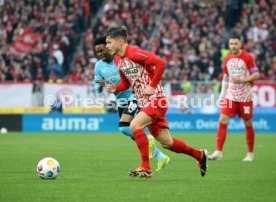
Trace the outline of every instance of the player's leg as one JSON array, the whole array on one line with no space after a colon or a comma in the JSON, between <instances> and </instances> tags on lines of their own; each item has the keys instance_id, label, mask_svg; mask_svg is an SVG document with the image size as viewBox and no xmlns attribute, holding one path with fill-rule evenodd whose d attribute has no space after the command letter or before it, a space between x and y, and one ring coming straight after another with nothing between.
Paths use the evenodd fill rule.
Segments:
<instances>
[{"instance_id":1,"label":"player's leg","mask_svg":"<svg viewBox=\"0 0 276 202\"><path fill-rule=\"evenodd\" d=\"M219 119L219 123L216 140L216 150L210 155L208 157L209 160L222 160L222 152L224 144L226 139L227 133L227 126L230 116L236 116L237 110L236 102L231 101L227 99L224 99L224 103L222 103L221 109L221 113Z\"/></svg>"},{"instance_id":2,"label":"player's leg","mask_svg":"<svg viewBox=\"0 0 276 202\"><path fill-rule=\"evenodd\" d=\"M130 128L130 123L134 116L124 113L123 113L120 120L119 125L119 129L121 132L127 136L131 137L131 139L135 141L135 139L133 134ZM160 159L161 153L159 149L155 146L154 138L151 135L147 135L147 136L149 143L149 158L155 158Z\"/></svg>"},{"instance_id":3,"label":"player's leg","mask_svg":"<svg viewBox=\"0 0 276 202\"><path fill-rule=\"evenodd\" d=\"M229 120L229 116L225 115L226 114L221 114L219 118L219 124L217 133L216 144L216 150L209 156L208 157L209 160L222 160L222 152L224 144L226 139L227 133L227 125Z\"/></svg>"},{"instance_id":4,"label":"player's leg","mask_svg":"<svg viewBox=\"0 0 276 202\"><path fill-rule=\"evenodd\" d=\"M254 157L254 144L255 134L251 119L247 120L244 119L243 121L246 129L246 138L247 146L248 150L246 156L243 160L244 161L253 161Z\"/></svg>"},{"instance_id":5,"label":"player's leg","mask_svg":"<svg viewBox=\"0 0 276 202\"><path fill-rule=\"evenodd\" d=\"M162 98L158 98L151 100L151 104L146 107L141 109L141 110L133 120L132 120L131 124L131 128L133 132L136 142L137 145L141 155L142 161L142 166L139 168L135 170L130 172L131 175L135 176L135 174L141 173L141 169L147 171L151 173L151 169L149 163L148 151L148 147L147 149L148 141L146 137L145 139L146 133L144 132L144 128L150 125L160 117L164 117L164 116L167 111L167 99L164 97L160 97ZM154 135L151 130L152 135Z\"/></svg>"},{"instance_id":6,"label":"player's leg","mask_svg":"<svg viewBox=\"0 0 276 202\"><path fill-rule=\"evenodd\" d=\"M132 100L128 102L128 106L124 108L119 108L119 117L120 115L119 129L122 133L130 137L135 141L134 136L130 128L130 123L134 117L139 111L139 108L136 100ZM159 171L161 168L162 162L163 162L167 160L167 156L164 154L156 147L154 139L151 135L148 135L149 147L149 157L151 158L155 158L158 160L158 164L160 168Z\"/></svg>"},{"instance_id":7,"label":"player's leg","mask_svg":"<svg viewBox=\"0 0 276 202\"><path fill-rule=\"evenodd\" d=\"M161 170L167 165L170 163L170 158L160 150L158 148L155 144L154 139L152 135L148 135L149 142L149 151L151 147L151 140L153 140L155 151L153 154L153 157L157 159L157 166L156 171L160 171ZM148 128L150 132L150 133L154 135L158 129L152 125L148 126ZM151 155L151 152L149 152L149 155Z\"/></svg>"},{"instance_id":8,"label":"player's leg","mask_svg":"<svg viewBox=\"0 0 276 202\"><path fill-rule=\"evenodd\" d=\"M126 114L122 114L121 118L120 119L119 125L119 129L121 132L122 133L127 136L128 136L132 139L134 140L134 137L132 132L130 128L130 123L133 118L133 116L131 115Z\"/></svg>"},{"instance_id":9,"label":"player's leg","mask_svg":"<svg viewBox=\"0 0 276 202\"><path fill-rule=\"evenodd\" d=\"M206 174L208 166L207 165L207 150L201 150L203 151L194 148L187 144L183 141L176 138L171 137L170 133L168 129L169 128L162 128L159 133L156 137L156 138L160 143L163 147L177 153L181 153L189 155L193 157L198 161L198 165L200 169L202 178ZM161 125L160 128L162 127Z\"/></svg>"},{"instance_id":10,"label":"player's leg","mask_svg":"<svg viewBox=\"0 0 276 202\"><path fill-rule=\"evenodd\" d=\"M134 140L134 137L132 132L130 128L130 123L136 114L138 113L139 109L138 105L136 100L130 100L132 101L128 101L127 105L123 107L119 107L118 109L120 118L119 126L119 130L124 134L130 137Z\"/></svg>"},{"instance_id":11,"label":"player's leg","mask_svg":"<svg viewBox=\"0 0 276 202\"><path fill-rule=\"evenodd\" d=\"M243 160L244 161L253 161L254 157L254 144L255 134L254 129L252 124L253 110L253 102L243 102L239 103L239 117L241 117L245 126L246 132L246 138L247 146L248 150L246 156Z\"/></svg>"},{"instance_id":12,"label":"player's leg","mask_svg":"<svg viewBox=\"0 0 276 202\"><path fill-rule=\"evenodd\" d=\"M132 132L130 129L130 123L133 118L133 116L129 114L126 114L125 111L127 108L128 107L118 107L118 111L120 119L120 121L118 127L119 131L123 134L131 138L132 139L134 139Z\"/></svg>"},{"instance_id":13,"label":"player's leg","mask_svg":"<svg viewBox=\"0 0 276 202\"><path fill-rule=\"evenodd\" d=\"M151 117L141 110L134 118L131 122L130 127L134 135L135 141L139 150L141 158L142 164L141 162L141 166L129 172L130 176L139 176L145 178L151 178L152 174L151 173L151 169L149 161L149 150L148 145L149 147L149 142L146 134L144 130L144 129L147 125L151 124Z\"/></svg>"}]
</instances>

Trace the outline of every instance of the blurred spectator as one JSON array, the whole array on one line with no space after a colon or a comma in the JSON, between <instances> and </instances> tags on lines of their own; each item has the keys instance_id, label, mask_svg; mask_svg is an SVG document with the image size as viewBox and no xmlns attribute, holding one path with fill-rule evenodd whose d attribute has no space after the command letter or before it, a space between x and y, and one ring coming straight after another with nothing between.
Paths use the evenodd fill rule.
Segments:
<instances>
[{"instance_id":1,"label":"blurred spectator","mask_svg":"<svg viewBox=\"0 0 276 202\"><path fill-rule=\"evenodd\" d=\"M33 81L37 80L44 81L51 77L52 78L56 77L61 78L61 72L67 75L70 65L75 50L81 37L81 33L86 31L89 26L91 13L90 5L97 5L100 0L75 0L69 1L65 0L37 1L25 1L7 0L1 1L0 12L0 57L1 65L0 67L1 81ZM55 57L59 66L51 69L48 68L53 65L47 62L52 61L51 57ZM23 33L26 37L19 40ZM18 47L24 47L19 50ZM94 7L93 11L97 11Z\"/></svg>"},{"instance_id":2,"label":"blurred spectator","mask_svg":"<svg viewBox=\"0 0 276 202\"><path fill-rule=\"evenodd\" d=\"M64 61L64 57L62 51L60 50L58 45L56 44L54 44L53 47L54 50L53 53L54 58L56 59L58 64L61 66L62 66Z\"/></svg>"},{"instance_id":3,"label":"blurred spectator","mask_svg":"<svg viewBox=\"0 0 276 202\"><path fill-rule=\"evenodd\" d=\"M50 78L62 78L62 71L61 67L58 63L56 59L57 58L51 57L50 57L48 65L46 67L47 77Z\"/></svg>"},{"instance_id":4,"label":"blurred spectator","mask_svg":"<svg viewBox=\"0 0 276 202\"><path fill-rule=\"evenodd\" d=\"M166 60L168 65L163 79L171 81L197 81L220 80L222 76L222 61L228 53L228 36L233 33L239 34L243 43L243 48L255 56L256 63L260 70L261 80L275 80L276 74L276 35L271 33L276 33L276 3L272 0L246 0L242 1L234 0L225 1L221 0L210 1L178 0L167 1L157 0L108 0L104 1L98 0L81 0L21 1L9 0L4 2L0 8L0 81L46 81L51 78L51 81L62 80L72 82L85 82L93 79L94 67L97 60L93 46L94 38L104 35L109 26L116 24L123 24L129 29L129 43L137 45L145 49L155 52ZM34 32L42 35L34 47L23 59L13 53L10 48L26 29L30 29ZM99 19L95 19L96 23L93 28L89 28L91 16L95 16L102 2L105 2L102 8L103 15ZM80 38L83 37L82 50L77 53L75 59L73 57ZM53 64L49 63L51 57L56 58L57 62Z\"/></svg>"},{"instance_id":5,"label":"blurred spectator","mask_svg":"<svg viewBox=\"0 0 276 202\"><path fill-rule=\"evenodd\" d=\"M91 39L89 42L85 39L83 51L76 59L76 63L79 63L80 58L84 59L88 61L94 53L92 44L92 40L96 37L104 35L109 26L116 24L123 24L129 29L129 43L134 44L155 52L167 60L168 64L164 79L173 81L190 80L212 80L217 78L221 72L221 55L220 50L226 46L227 36L225 25L225 19L228 14L227 8L228 6L227 1L217 0L206 3L206 1L184 1L180 0L168 1L157 1L153 0L133 1L129 0L125 1L107 0L103 9L104 15L98 22L93 31L94 36L93 38L90 31L87 32L85 38ZM210 69L208 64L212 64L212 71ZM211 71L212 75L208 75Z\"/></svg>"}]
</instances>

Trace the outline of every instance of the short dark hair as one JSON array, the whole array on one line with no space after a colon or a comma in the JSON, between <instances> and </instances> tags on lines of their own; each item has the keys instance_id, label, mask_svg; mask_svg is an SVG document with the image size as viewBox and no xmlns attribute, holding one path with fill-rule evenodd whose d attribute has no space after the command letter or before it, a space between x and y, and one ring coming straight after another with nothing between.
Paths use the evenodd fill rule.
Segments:
<instances>
[{"instance_id":1,"label":"short dark hair","mask_svg":"<svg viewBox=\"0 0 276 202\"><path fill-rule=\"evenodd\" d=\"M96 39L95 39L94 43L94 47L98 45L102 45L100 44L106 45L107 44L106 41L106 37L100 37Z\"/></svg>"},{"instance_id":2,"label":"short dark hair","mask_svg":"<svg viewBox=\"0 0 276 202\"><path fill-rule=\"evenodd\" d=\"M121 37L125 39L127 38L127 28L124 26L113 26L115 27L110 27L107 32L106 37L114 38Z\"/></svg>"},{"instance_id":3,"label":"short dark hair","mask_svg":"<svg viewBox=\"0 0 276 202\"><path fill-rule=\"evenodd\" d=\"M231 35L229 38L229 40L232 39L239 39L237 40L241 41L241 37L239 35L235 34Z\"/></svg>"}]
</instances>

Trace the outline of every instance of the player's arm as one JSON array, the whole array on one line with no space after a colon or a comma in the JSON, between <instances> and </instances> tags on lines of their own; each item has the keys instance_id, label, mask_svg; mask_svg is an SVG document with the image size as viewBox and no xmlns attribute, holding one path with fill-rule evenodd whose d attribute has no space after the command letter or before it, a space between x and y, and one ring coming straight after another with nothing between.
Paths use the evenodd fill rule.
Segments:
<instances>
[{"instance_id":1,"label":"player's arm","mask_svg":"<svg viewBox=\"0 0 276 202\"><path fill-rule=\"evenodd\" d=\"M166 62L166 61L159 57L155 55L153 55L150 59L150 64L154 65L156 69L155 70L154 75L150 84L150 86L156 88L158 84L162 78L163 75L166 68L167 63Z\"/></svg>"},{"instance_id":2,"label":"player's arm","mask_svg":"<svg viewBox=\"0 0 276 202\"><path fill-rule=\"evenodd\" d=\"M153 95L155 91L155 89L162 78L164 72L166 67L166 63L165 60L164 60L153 53L151 53L141 49L136 49L135 52L136 53L131 55L133 55L133 61L141 64L145 64L147 66L155 66L155 68L154 75L150 84L146 88L144 92L145 95L148 96Z\"/></svg>"},{"instance_id":3,"label":"player's arm","mask_svg":"<svg viewBox=\"0 0 276 202\"><path fill-rule=\"evenodd\" d=\"M106 88L109 93L113 93L123 91L128 89L128 87L129 89L131 85L128 80L125 76L121 70L119 70L120 75L121 79L120 82L116 85L112 84L114 83L107 84Z\"/></svg>"},{"instance_id":4,"label":"player's arm","mask_svg":"<svg viewBox=\"0 0 276 202\"><path fill-rule=\"evenodd\" d=\"M226 92L228 87L229 79L229 75L228 70L226 65L228 60L226 57L223 65L223 77L221 85L221 92L219 97L219 101L221 102L223 101L226 94Z\"/></svg>"},{"instance_id":5,"label":"player's arm","mask_svg":"<svg viewBox=\"0 0 276 202\"><path fill-rule=\"evenodd\" d=\"M229 79L228 74L225 74L224 73L222 82L221 87L221 92L219 98L219 99L221 102L224 98L226 93L227 87L228 89L228 85Z\"/></svg>"},{"instance_id":6,"label":"player's arm","mask_svg":"<svg viewBox=\"0 0 276 202\"><path fill-rule=\"evenodd\" d=\"M245 83L250 83L258 79L259 79L259 72L255 72L249 76L245 79Z\"/></svg>"},{"instance_id":7,"label":"player's arm","mask_svg":"<svg viewBox=\"0 0 276 202\"><path fill-rule=\"evenodd\" d=\"M237 84L250 83L258 79L259 78L259 74L258 70L255 71L254 69L256 68L251 68L250 70L249 68L250 75L247 77L243 79L237 78L233 78L231 79L233 83Z\"/></svg>"},{"instance_id":8,"label":"player's arm","mask_svg":"<svg viewBox=\"0 0 276 202\"><path fill-rule=\"evenodd\" d=\"M131 58L133 61L138 63L147 65L148 66L155 66L156 69L155 70L154 75L150 84L151 87L156 88L158 84L162 78L164 72L166 68L166 64L165 60L164 60L153 53L137 48L135 51L135 54L132 54L133 58Z\"/></svg>"},{"instance_id":9,"label":"player's arm","mask_svg":"<svg viewBox=\"0 0 276 202\"><path fill-rule=\"evenodd\" d=\"M94 78L95 82L95 88L98 93L101 93L103 90L104 85L105 87L105 82L103 78L99 72L99 68L97 64L96 63L95 70L95 74Z\"/></svg>"},{"instance_id":10,"label":"player's arm","mask_svg":"<svg viewBox=\"0 0 276 202\"><path fill-rule=\"evenodd\" d=\"M144 51L146 53L148 53L149 57L145 60L145 64L148 66L155 66L155 68L154 75L150 84L151 87L156 88L158 84L162 78L163 75L166 68L166 61L161 58L155 54Z\"/></svg>"}]
</instances>

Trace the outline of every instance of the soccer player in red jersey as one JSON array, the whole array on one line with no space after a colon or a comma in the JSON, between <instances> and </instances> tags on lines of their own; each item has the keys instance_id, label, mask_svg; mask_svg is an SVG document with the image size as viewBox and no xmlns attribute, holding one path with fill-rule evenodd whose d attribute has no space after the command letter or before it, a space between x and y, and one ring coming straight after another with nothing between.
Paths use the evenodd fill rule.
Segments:
<instances>
[{"instance_id":1,"label":"soccer player in red jersey","mask_svg":"<svg viewBox=\"0 0 276 202\"><path fill-rule=\"evenodd\" d=\"M162 86L160 81L166 67L166 62L162 59L153 53L143 50L136 46L127 45L127 30L123 27L111 27L107 33L107 47L112 54L116 55L115 60L119 69L121 79L120 83L116 86L113 84L108 84L106 88L111 93L122 91L132 87L133 91L141 109L139 113L133 119L130 126L135 138L137 146L140 152L142 162L141 166L129 172L130 176L139 176L145 178L152 178L152 171L149 163L148 140L143 128L147 127L152 135L160 142L163 147L177 153L182 153L187 154L193 157L197 160L202 176L206 175L207 169L207 151L195 149L178 139L171 137L168 124L165 115L168 109L168 103Z\"/></svg>"},{"instance_id":2,"label":"soccer player in red jersey","mask_svg":"<svg viewBox=\"0 0 276 202\"><path fill-rule=\"evenodd\" d=\"M209 156L208 160L222 160L222 152L224 143L226 138L227 130L227 126L229 118L237 115L242 118L246 129L246 138L248 149L247 155L242 161L253 161L254 157L253 148L254 150L254 129L252 124L253 110L253 98L251 90L252 82L259 78L258 68L256 67L255 62L252 56L247 52L241 49L241 42L239 36L233 36L229 38L229 42L230 54L225 58L224 65L224 74L222 83L222 87L220 97L221 105L221 112L219 120L219 126L217 135L217 139L216 150L213 154Z\"/></svg>"}]
</instances>

